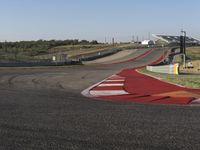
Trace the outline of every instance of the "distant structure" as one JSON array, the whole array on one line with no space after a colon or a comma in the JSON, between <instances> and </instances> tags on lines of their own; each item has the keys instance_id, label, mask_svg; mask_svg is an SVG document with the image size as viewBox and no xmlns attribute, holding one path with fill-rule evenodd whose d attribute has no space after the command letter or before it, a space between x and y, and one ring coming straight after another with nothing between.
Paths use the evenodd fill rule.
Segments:
<instances>
[{"instance_id":1,"label":"distant structure","mask_svg":"<svg viewBox=\"0 0 200 150\"><path fill-rule=\"evenodd\" d=\"M151 35L158 40L160 40L172 45L179 45L180 43L180 36L165 35L158 34L158 35L155 34ZM186 45L200 45L200 40L197 39L192 37L186 37Z\"/></svg>"},{"instance_id":2,"label":"distant structure","mask_svg":"<svg viewBox=\"0 0 200 150\"><path fill-rule=\"evenodd\" d=\"M115 38L112 38L112 43L114 47L115 44Z\"/></svg>"},{"instance_id":3,"label":"distant structure","mask_svg":"<svg viewBox=\"0 0 200 150\"><path fill-rule=\"evenodd\" d=\"M135 38L133 34L132 38L131 43L135 43Z\"/></svg>"},{"instance_id":4,"label":"distant structure","mask_svg":"<svg viewBox=\"0 0 200 150\"><path fill-rule=\"evenodd\" d=\"M134 37L136 36L132 36L132 40L131 43L137 44L141 44L141 41L139 41L139 36ZM136 38L136 39L135 40L135 38Z\"/></svg>"},{"instance_id":5,"label":"distant structure","mask_svg":"<svg viewBox=\"0 0 200 150\"><path fill-rule=\"evenodd\" d=\"M154 45L154 41L150 40L146 40L142 41L143 42L140 44L145 45L151 46Z\"/></svg>"}]
</instances>

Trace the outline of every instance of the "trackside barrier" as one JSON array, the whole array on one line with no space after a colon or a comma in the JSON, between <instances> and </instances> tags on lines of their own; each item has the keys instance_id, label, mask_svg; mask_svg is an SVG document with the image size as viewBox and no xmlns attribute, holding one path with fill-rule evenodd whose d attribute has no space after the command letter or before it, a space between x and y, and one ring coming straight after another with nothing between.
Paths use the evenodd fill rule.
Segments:
<instances>
[{"instance_id":1,"label":"trackside barrier","mask_svg":"<svg viewBox=\"0 0 200 150\"><path fill-rule=\"evenodd\" d=\"M179 64L177 63L175 64L166 65L158 66L148 66L146 67L148 71L159 73L173 74L178 75L179 73Z\"/></svg>"},{"instance_id":2,"label":"trackside barrier","mask_svg":"<svg viewBox=\"0 0 200 150\"><path fill-rule=\"evenodd\" d=\"M122 50L123 49L108 49L100 52L96 52L91 54L82 55L78 57L78 60L83 61L93 61L93 60L101 58L112 55Z\"/></svg>"},{"instance_id":3,"label":"trackside barrier","mask_svg":"<svg viewBox=\"0 0 200 150\"><path fill-rule=\"evenodd\" d=\"M79 61L73 60L68 60L70 61L60 62L45 61L47 62L43 61L45 62L40 61L42 62L0 62L0 67L30 67L45 66L58 66L73 65L79 65L83 64Z\"/></svg>"}]
</instances>

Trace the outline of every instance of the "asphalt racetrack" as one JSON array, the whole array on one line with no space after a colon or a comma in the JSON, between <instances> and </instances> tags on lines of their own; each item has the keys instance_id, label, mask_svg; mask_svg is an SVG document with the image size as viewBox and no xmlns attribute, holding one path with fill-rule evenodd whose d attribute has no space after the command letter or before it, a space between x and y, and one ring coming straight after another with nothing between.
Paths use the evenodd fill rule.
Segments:
<instances>
[{"instance_id":1,"label":"asphalt racetrack","mask_svg":"<svg viewBox=\"0 0 200 150\"><path fill-rule=\"evenodd\" d=\"M199 106L182 106L170 105L148 104L143 104L94 100L80 95L83 90L113 74L118 73L121 69L141 66L153 62L163 54L163 50L155 50L139 60L129 61L120 64L104 65L94 65L59 67L25 68L0 68L0 149L11 150L26 150L45 149L60 150L58 149L71 150L94 150L98 149L109 150L133 150L137 149L142 150L150 149L157 150L178 150L199 149L200 145L200 110ZM143 53L149 50L140 50L133 54L134 57Z\"/></svg>"}]
</instances>

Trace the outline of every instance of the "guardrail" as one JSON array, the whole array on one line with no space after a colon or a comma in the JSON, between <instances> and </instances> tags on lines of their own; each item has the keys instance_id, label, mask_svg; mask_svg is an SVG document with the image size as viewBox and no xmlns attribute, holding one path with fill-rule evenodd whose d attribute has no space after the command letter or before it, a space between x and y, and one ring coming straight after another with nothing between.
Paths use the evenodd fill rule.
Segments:
<instances>
[{"instance_id":1,"label":"guardrail","mask_svg":"<svg viewBox=\"0 0 200 150\"><path fill-rule=\"evenodd\" d=\"M176 64L165 65L157 66L148 66L146 67L148 71L150 71L159 73L174 74L178 75L179 73L179 64L178 63Z\"/></svg>"},{"instance_id":2,"label":"guardrail","mask_svg":"<svg viewBox=\"0 0 200 150\"><path fill-rule=\"evenodd\" d=\"M97 52L89 54L79 56L78 59L78 60L83 61L91 61L96 59L101 58L112 55L122 50L123 49L108 49L108 50Z\"/></svg>"},{"instance_id":3,"label":"guardrail","mask_svg":"<svg viewBox=\"0 0 200 150\"><path fill-rule=\"evenodd\" d=\"M166 52L170 52L166 55L165 54L165 59L161 63L149 66L146 67L147 70L153 72L159 73L172 74L178 75L179 73L179 67L180 67L179 63L173 63L174 56L180 53L176 52L177 48L178 47L175 47L170 49Z\"/></svg>"}]
</instances>

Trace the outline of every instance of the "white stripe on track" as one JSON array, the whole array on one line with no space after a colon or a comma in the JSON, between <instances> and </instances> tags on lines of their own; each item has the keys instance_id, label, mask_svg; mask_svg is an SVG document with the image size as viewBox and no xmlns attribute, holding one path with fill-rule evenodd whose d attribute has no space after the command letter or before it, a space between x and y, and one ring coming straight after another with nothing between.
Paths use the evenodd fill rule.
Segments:
<instances>
[{"instance_id":1,"label":"white stripe on track","mask_svg":"<svg viewBox=\"0 0 200 150\"><path fill-rule=\"evenodd\" d=\"M101 84L97 87L103 87L116 86L124 86L124 84Z\"/></svg>"},{"instance_id":2,"label":"white stripe on track","mask_svg":"<svg viewBox=\"0 0 200 150\"><path fill-rule=\"evenodd\" d=\"M108 79L110 80L105 80L105 82L124 82L126 80L122 79L124 80L112 80Z\"/></svg>"},{"instance_id":3,"label":"white stripe on track","mask_svg":"<svg viewBox=\"0 0 200 150\"><path fill-rule=\"evenodd\" d=\"M123 95L130 94L126 92L127 91L121 90L106 90L98 91L92 90L94 91L90 91L90 94L94 96L110 96Z\"/></svg>"},{"instance_id":4,"label":"white stripe on track","mask_svg":"<svg viewBox=\"0 0 200 150\"><path fill-rule=\"evenodd\" d=\"M200 99L195 99L197 100L193 100L190 104L200 104Z\"/></svg>"}]
</instances>

